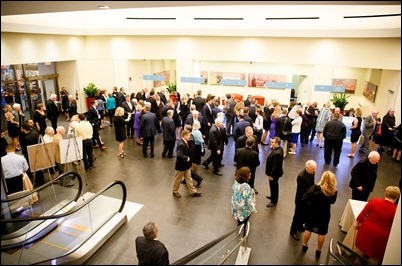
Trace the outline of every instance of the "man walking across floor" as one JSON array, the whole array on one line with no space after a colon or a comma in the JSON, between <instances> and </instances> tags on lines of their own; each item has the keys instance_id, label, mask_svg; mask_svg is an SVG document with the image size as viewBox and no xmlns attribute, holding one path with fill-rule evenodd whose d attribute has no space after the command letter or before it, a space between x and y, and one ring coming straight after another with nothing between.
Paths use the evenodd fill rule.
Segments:
<instances>
[{"instance_id":1,"label":"man walking across floor","mask_svg":"<svg viewBox=\"0 0 402 266\"><path fill-rule=\"evenodd\" d=\"M234 160L237 164L236 165L236 171L244 166L249 167L251 175L249 180L248 183L253 190L254 188L254 194L258 194L257 190L254 186L256 169L260 164L259 156L257 152L253 150L252 146L256 145L255 143L255 139L251 136L247 138L246 143L246 147L240 148L236 150Z\"/></svg>"},{"instance_id":2,"label":"man walking across floor","mask_svg":"<svg viewBox=\"0 0 402 266\"><path fill-rule=\"evenodd\" d=\"M346 127L344 123L338 120L340 115L337 113L333 113L333 120L329 121L325 124L323 132L324 139L324 155L325 163L328 164L331 162L331 157L333 151L334 153L333 166L335 167L339 164L339 160L343 144L343 141L346 137Z\"/></svg>"},{"instance_id":3,"label":"man walking across floor","mask_svg":"<svg viewBox=\"0 0 402 266\"><path fill-rule=\"evenodd\" d=\"M176 174L173 181L173 196L177 198L181 198L181 194L179 192L180 183L183 177L184 177L186 183L192 197L199 197L203 194L197 191L193 184L191 176L191 169L192 163L191 158L192 152L189 143L191 132L185 128L182 133L182 138L178 141L176 151L176 161L175 166Z\"/></svg>"},{"instance_id":4,"label":"man walking across floor","mask_svg":"<svg viewBox=\"0 0 402 266\"><path fill-rule=\"evenodd\" d=\"M220 156L222 152L224 144L224 139L221 132L220 128L222 125L222 119L220 118L216 118L215 120L215 124L213 124L210 130L209 135L209 140L208 147L211 151L211 153L207 160L205 160L202 164L206 169L210 169L209 168L208 164L212 162L214 169L214 174L221 176L224 175L218 170L221 166L221 160Z\"/></svg>"},{"instance_id":5,"label":"man walking across floor","mask_svg":"<svg viewBox=\"0 0 402 266\"><path fill-rule=\"evenodd\" d=\"M290 229L290 234L292 238L298 241L300 240L298 233L304 231L303 225L305 220L306 208L301 200L303 195L310 187L314 185L315 172L317 165L314 160L308 160L305 165L305 168L298 174L297 179L297 185L295 199L295 210L292 222Z\"/></svg>"},{"instance_id":6,"label":"man walking across floor","mask_svg":"<svg viewBox=\"0 0 402 266\"><path fill-rule=\"evenodd\" d=\"M266 197L272 201L265 207L273 207L277 204L279 196L279 179L283 174L283 150L281 146L280 147L281 140L279 137L275 137L270 140L270 144L271 152L267 158L266 162L266 166L265 173L268 177L271 194L271 196Z\"/></svg>"}]
</instances>

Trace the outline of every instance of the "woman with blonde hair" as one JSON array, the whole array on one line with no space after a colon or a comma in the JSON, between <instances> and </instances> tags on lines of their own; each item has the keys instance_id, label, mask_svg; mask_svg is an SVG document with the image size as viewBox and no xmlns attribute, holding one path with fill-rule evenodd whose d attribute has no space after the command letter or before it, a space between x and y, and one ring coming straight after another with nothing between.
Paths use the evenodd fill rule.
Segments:
<instances>
[{"instance_id":1,"label":"woman with blonde hair","mask_svg":"<svg viewBox=\"0 0 402 266\"><path fill-rule=\"evenodd\" d=\"M19 140L20 126L20 121L16 120L16 116L15 116L11 105L7 104L6 104L4 108L6 121L7 121L7 128L8 134L11 139L11 141L14 145L15 148L16 146L16 150L21 150L17 147L19 147Z\"/></svg>"},{"instance_id":2,"label":"woman with blonde hair","mask_svg":"<svg viewBox=\"0 0 402 266\"><path fill-rule=\"evenodd\" d=\"M277 118L281 115L282 111L282 109L278 102L277 106L276 104L274 108L274 109L271 115L271 123L269 133L269 138L271 139L275 137L276 135L275 129L276 127L276 122Z\"/></svg>"},{"instance_id":3,"label":"woman with blonde hair","mask_svg":"<svg viewBox=\"0 0 402 266\"><path fill-rule=\"evenodd\" d=\"M115 111L115 113L113 119L115 134L116 141L118 142L118 148L119 152L117 156L120 158L124 158L126 155L124 151L124 144L127 138L126 133L126 125L129 119L130 119L130 114L127 119L124 119L124 110L122 107L118 107Z\"/></svg>"},{"instance_id":4,"label":"woman with blonde hair","mask_svg":"<svg viewBox=\"0 0 402 266\"><path fill-rule=\"evenodd\" d=\"M325 124L330 120L331 114L330 106L330 102L326 102L323 107L320 111L316 121L316 125L315 129L317 133L317 142L316 146L318 146L321 148L323 148L324 144L323 143L323 132Z\"/></svg>"},{"instance_id":5,"label":"woman with blonde hair","mask_svg":"<svg viewBox=\"0 0 402 266\"><path fill-rule=\"evenodd\" d=\"M312 231L318 235L318 245L315 254L317 259L320 257L322 248L325 240L325 236L328 232L328 227L331 215L331 204L334 204L337 198L336 179L335 175L330 171L324 171L318 184L314 185L303 195L302 199L308 211L306 214L305 225L305 231L303 237L302 251L306 252L308 248L308 244Z\"/></svg>"}]
</instances>

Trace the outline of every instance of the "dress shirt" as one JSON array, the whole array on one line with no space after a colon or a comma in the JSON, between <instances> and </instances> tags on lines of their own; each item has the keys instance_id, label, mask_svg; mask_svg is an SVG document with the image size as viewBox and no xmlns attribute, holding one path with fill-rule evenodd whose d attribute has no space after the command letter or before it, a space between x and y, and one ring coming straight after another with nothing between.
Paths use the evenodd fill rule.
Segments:
<instances>
[{"instance_id":1,"label":"dress shirt","mask_svg":"<svg viewBox=\"0 0 402 266\"><path fill-rule=\"evenodd\" d=\"M24 156L17 154L14 152L8 152L7 155L1 158L1 162L4 175L5 179L15 177L21 175L29 169L28 164Z\"/></svg>"},{"instance_id":2,"label":"dress shirt","mask_svg":"<svg viewBox=\"0 0 402 266\"><path fill-rule=\"evenodd\" d=\"M76 137L82 137L83 140L90 139L92 139L93 135L93 128L91 124L87 121L81 121L76 125L75 129Z\"/></svg>"}]
</instances>

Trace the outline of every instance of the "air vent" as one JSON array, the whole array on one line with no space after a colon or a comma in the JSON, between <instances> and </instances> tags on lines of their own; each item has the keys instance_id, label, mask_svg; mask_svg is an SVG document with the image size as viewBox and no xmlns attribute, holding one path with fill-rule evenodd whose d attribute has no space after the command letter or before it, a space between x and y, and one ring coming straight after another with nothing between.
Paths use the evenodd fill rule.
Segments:
<instances>
[{"instance_id":1,"label":"air vent","mask_svg":"<svg viewBox=\"0 0 402 266\"><path fill-rule=\"evenodd\" d=\"M194 20L244 20L244 18L194 18Z\"/></svg>"},{"instance_id":2,"label":"air vent","mask_svg":"<svg viewBox=\"0 0 402 266\"><path fill-rule=\"evenodd\" d=\"M266 20L308 20L319 19L319 17L285 17L281 18L266 18Z\"/></svg>"},{"instance_id":3,"label":"air vent","mask_svg":"<svg viewBox=\"0 0 402 266\"><path fill-rule=\"evenodd\" d=\"M381 15L373 15L357 16L344 16L343 18L347 19L348 18L371 18L382 17L386 17L401 16L401 14L385 14Z\"/></svg>"},{"instance_id":4,"label":"air vent","mask_svg":"<svg viewBox=\"0 0 402 266\"><path fill-rule=\"evenodd\" d=\"M128 17L125 19L136 20L176 20L176 18L142 18L132 17Z\"/></svg>"}]
</instances>

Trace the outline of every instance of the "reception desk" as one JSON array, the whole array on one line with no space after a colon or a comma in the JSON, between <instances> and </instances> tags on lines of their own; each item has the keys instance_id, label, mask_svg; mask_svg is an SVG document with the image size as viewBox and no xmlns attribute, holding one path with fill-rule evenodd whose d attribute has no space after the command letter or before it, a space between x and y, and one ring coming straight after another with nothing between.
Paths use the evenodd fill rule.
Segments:
<instances>
[{"instance_id":1,"label":"reception desk","mask_svg":"<svg viewBox=\"0 0 402 266\"><path fill-rule=\"evenodd\" d=\"M339 225L341 230L347 233L342 243L347 246L353 250L354 250L354 245L355 231L356 233L355 226L355 221L357 217L363 209L367 203L368 202L355 200L350 199L346 205L340 220Z\"/></svg>"}]
</instances>

